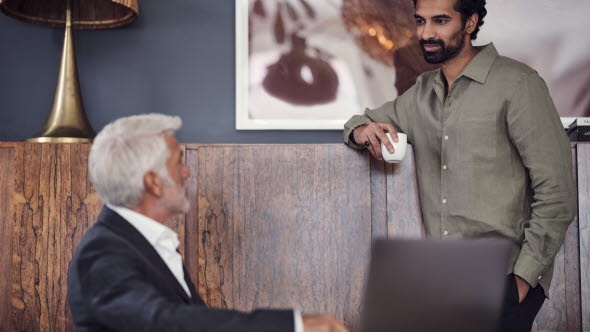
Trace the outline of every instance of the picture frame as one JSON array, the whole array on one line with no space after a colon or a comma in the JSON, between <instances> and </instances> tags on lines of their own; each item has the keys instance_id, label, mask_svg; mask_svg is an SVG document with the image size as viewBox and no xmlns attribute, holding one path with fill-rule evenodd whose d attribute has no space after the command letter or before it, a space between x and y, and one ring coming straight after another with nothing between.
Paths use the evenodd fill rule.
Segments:
<instances>
[{"instance_id":1,"label":"picture frame","mask_svg":"<svg viewBox=\"0 0 590 332\"><path fill-rule=\"evenodd\" d=\"M360 32L342 22L344 0L335 0L316 2L304 0L235 0L236 42L236 130L341 130L348 119L355 114L362 114L366 107L377 107L385 100L397 97L395 70L393 66L377 59L359 46ZM306 49L301 69L307 69L309 82L281 89L265 85L269 81L285 83L284 78L271 72L273 67L284 65L279 62L287 60L302 39ZM283 14L285 37L287 41L282 44L269 41L273 32L270 26L275 27L279 13ZM253 14L253 4L265 6L266 16ZM382 37L383 45L394 44L390 39L376 33L372 38ZM322 95L311 81L317 82L319 89L331 90ZM299 18L298 26L292 22L295 16ZM315 17L309 18L311 10L316 10ZM306 78L303 72L297 80L301 81ZM330 85L337 80L337 89ZM310 99L317 98L316 102L302 99Z\"/></svg>"}]
</instances>

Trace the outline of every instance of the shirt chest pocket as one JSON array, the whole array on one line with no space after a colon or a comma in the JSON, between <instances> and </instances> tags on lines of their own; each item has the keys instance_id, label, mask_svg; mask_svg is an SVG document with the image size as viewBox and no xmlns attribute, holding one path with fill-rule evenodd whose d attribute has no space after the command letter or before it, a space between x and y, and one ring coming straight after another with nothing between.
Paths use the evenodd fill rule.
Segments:
<instances>
[{"instance_id":1,"label":"shirt chest pocket","mask_svg":"<svg viewBox=\"0 0 590 332\"><path fill-rule=\"evenodd\" d=\"M491 161L496 158L497 132L498 130L495 117L486 117L488 118L468 119L461 121L458 131L458 156L461 161L470 162L486 162Z\"/></svg>"}]
</instances>

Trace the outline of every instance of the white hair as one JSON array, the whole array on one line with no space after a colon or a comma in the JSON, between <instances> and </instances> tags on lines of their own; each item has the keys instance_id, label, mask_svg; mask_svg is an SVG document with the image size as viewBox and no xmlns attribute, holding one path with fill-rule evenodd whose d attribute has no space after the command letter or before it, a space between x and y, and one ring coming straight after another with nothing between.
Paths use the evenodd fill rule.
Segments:
<instances>
[{"instance_id":1,"label":"white hair","mask_svg":"<svg viewBox=\"0 0 590 332\"><path fill-rule=\"evenodd\" d=\"M182 121L179 117L160 114L145 114L121 118L107 125L96 137L91 148L89 158L89 173L91 181L104 202L112 205L126 207L135 207L140 201L144 192L144 174L149 171L154 171L168 183L170 178L166 166L166 162L171 153L166 143L165 137L172 134L181 127Z\"/></svg>"}]
</instances>

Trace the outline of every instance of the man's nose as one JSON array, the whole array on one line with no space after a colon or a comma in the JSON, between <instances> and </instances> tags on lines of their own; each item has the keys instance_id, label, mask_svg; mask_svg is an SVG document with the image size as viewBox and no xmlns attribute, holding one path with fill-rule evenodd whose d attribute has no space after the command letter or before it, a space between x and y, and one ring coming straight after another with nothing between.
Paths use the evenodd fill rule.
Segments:
<instances>
[{"instance_id":1,"label":"man's nose","mask_svg":"<svg viewBox=\"0 0 590 332\"><path fill-rule=\"evenodd\" d=\"M419 32L419 35L420 39L424 40L435 39L435 37L436 35L432 26L430 23L425 23L421 28Z\"/></svg>"}]
</instances>

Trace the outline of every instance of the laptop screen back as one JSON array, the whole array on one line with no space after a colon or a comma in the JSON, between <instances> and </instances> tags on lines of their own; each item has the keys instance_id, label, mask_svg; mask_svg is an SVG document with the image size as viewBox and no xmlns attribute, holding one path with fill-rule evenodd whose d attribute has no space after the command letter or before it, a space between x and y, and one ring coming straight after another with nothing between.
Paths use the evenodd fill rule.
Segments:
<instances>
[{"instance_id":1,"label":"laptop screen back","mask_svg":"<svg viewBox=\"0 0 590 332\"><path fill-rule=\"evenodd\" d=\"M425 331L448 332L469 331L497 331L503 299L507 268L512 246L508 241L488 239L482 240L471 239L467 240L378 240L374 242L362 313L361 332Z\"/></svg>"}]
</instances>

